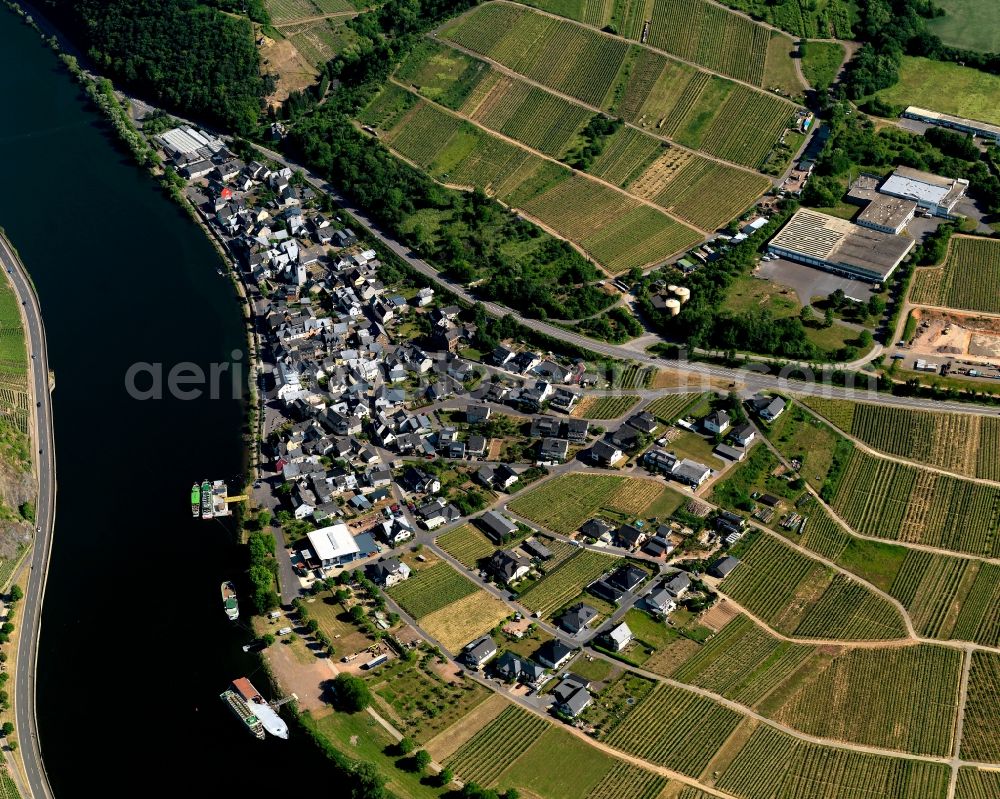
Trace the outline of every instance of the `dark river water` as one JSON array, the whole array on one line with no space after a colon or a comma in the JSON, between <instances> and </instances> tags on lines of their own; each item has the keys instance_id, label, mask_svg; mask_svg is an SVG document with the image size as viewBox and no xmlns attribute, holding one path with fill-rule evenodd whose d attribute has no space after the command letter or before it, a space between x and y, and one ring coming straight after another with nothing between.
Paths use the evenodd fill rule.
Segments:
<instances>
[{"instance_id":1,"label":"dark river water","mask_svg":"<svg viewBox=\"0 0 1000 799\"><path fill-rule=\"evenodd\" d=\"M230 523L191 519L188 489L194 479L234 479L244 468L241 441L245 399L224 382L224 398L136 400L126 390L127 371L135 363L161 364L164 375L177 364L244 362L241 312L228 281L217 275L218 257L201 230L132 163L49 49L15 15L0 7L0 160L3 178L0 222L30 271L39 292L56 382L54 405L58 492L54 545L43 614L38 681L40 739L46 765L58 799L104 795L203 797L221 791L230 796L287 793L297 772L322 781L322 757L301 737L259 742L242 729L218 696L232 678L246 673L264 689L265 676L240 646L251 638L246 627L226 621L221 606L220 581L242 579L245 566ZM337 793L328 780L323 791Z\"/></svg>"}]
</instances>

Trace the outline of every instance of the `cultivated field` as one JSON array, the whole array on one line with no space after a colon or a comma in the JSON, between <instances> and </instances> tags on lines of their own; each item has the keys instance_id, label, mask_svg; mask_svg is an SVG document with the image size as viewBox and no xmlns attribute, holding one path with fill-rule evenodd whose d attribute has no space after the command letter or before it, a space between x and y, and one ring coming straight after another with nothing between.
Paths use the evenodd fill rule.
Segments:
<instances>
[{"instance_id":1,"label":"cultivated field","mask_svg":"<svg viewBox=\"0 0 1000 799\"><path fill-rule=\"evenodd\" d=\"M624 395L626 396L585 396L570 414L575 417L600 420L617 418L624 415L639 401L640 397Z\"/></svg>"},{"instance_id":2,"label":"cultivated field","mask_svg":"<svg viewBox=\"0 0 1000 799\"><path fill-rule=\"evenodd\" d=\"M989 239L955 236L951 241L947 258L941 267L916 269L910 298L913 303L923 305L942 306L956 309L1000 314L1000 241Z\"/></svg>"},{"instance_id":3,"label":"cultivated field","mask_svg":"<svg viewBox=\"0 0 1000 799\"><path fill-rule=\"evenodd\" d=\"M625 188L632 194L649 200L704 229L716 229L740 214L768 188L769 182L763 176L709 160L666 143L631 127L623 127L610 138L605 150L589 169L591 173Z\"/></svg>"},{"instance_id":4,"label":"cultivated field","mask_svg":"<svg viewBox=\"0 0 1000 799\"><path fill-rule=\"evenodd\" d=\"M826 799L942 799L946 796L949 771L948 765L866 754L819 745L799 740L767 726L760 725L715 782L716 788L745 799L797 799L807 797L820 797Z\"/></svg>"},{"instance_id":5,"label":"cultivated field","mask_svg":"<svg viewBox=\"0 0 1000 799\"><path fill-rule=\"evenodd\" d=\"M691 394L678 394L665 396L655 400L648 405L645 410L661 421L672 424L684 411L696 401L706 396L700 393Z\"/></svg>"},{"instance_id":6,"label":"cultivated field","mask_svg":"<svg viewBox=\"0 0 1000 799\"><path fill-rule=\"evenodd\" d=\"M997 546L995 539L1000 512L1000 489L959 479L909 465L877 457L855 449L833 500L834 510L856 531L874 537L919 543L954 551L986 555L995 553Z\"/></svg>"},{"instance_id":7,"label":"cultivated field","mask_svg":"<svg viewBox=\"0 0 1000 799\"><path fill-rule=\"evenodd\" d=\"M531 4L548 11L599 27L598 21L607 18L621 35L671 53L687 61L699 64L711 70L760 86L765 85L769 44L772 34L767 28L703 0L618 0L613 3L613 12L608 16L605 3L600 0L573 1L561 0L532 0ZM791 50L792 41L787 37L783 37ZM795 86L782 86L794 90Z\"/></svg>"},{"instance_id":8,"label":"cultivated field","mask_svg":"<svg viewBox=\"0 0 1000 799\"><path fill-rule=\"evenodd\" d=\"M804 404L829 420L834 424L877 450L965 475L1000 481L1000 418L971 414L942 413L882 405L810 397L803 399Z\"/></svg>"},{"instance_id":9,"label":"cultivated field","mask_svg":"<svg viewBox=\"0 0 1000 799\"><path fill-rule=\"evenodd\" d=\"M968 767L962 767L959 772L955 795L955 799L994 799L1000 795L1000 770L990 771Z\"/></svg>"},{"instance_id":10,"label":"cultivated field","mask_svg":"<svg viewBox=\"0 0 1000 799\"><path fill-rule=\"evenodd\" d=\"M437 538L436 542L440 547L469 568L475 567L479 561L492 555L496 547L481 531L471 524L466 524Z\"/></svg>"},{"instance_id":11,"label":"cultivated field","mask_svg":"<svg viewBox=\"0 0 1000 799\"><path fill-rule=\"evenodd\" d=\"M667 782L665 778L626 762L616 761L614 766L587 796L587 799L621 799L626 796L630 799L655 799L660 796Z\"/></svg>"},{"instance_id":12,"label":"cultivated field","mask_svg":"<svg viewBox=\"0 0 1000 799\"><path fill-rule=\"evenodd\" d=\"M602 107L624 61L629 46L624 42L585 28L538 14L525 7L489 2L445 27L442 35L461 46L495 61L549 87L574 97L594 107Z\"/></svg>"},{"instance_id":13,"label":"cultivated field","mask_svg":"<svg viewBox=\"0 0 1000 799\"><path fill-rule=\"evenodd\" d=\"M509 503L512 511L558 533L570 534L578 530L585 521L597 515L633 519L653 510L667 496L676 496L675 492L656 481L644 479L606 475L568 474L550 480Z\"/></svg>"},{"instance_id":14,"label":"cultivated field","mask_svg":"<svg viewBox=\"0 0 1000 799\"><path fill-rule=\"evenodd\" d=\"M549 726L545 720L510 704L498 716L458 749L444 764L465 782L475 782L480 785L489 786L515 761L528 750L537 737L543 733Z\"/></svg>"},{"instance_id":15,"label":"cultivated field","mask_svg":"<svg viewBox=\"0 0 1000 799\"><path fill-rule=\"evenodd\" d=\"M656 686L621 723L615 727L605 740L608 744L653 763L693 776L698 776L708 763L715 751L719 749L741 720L741 715L693 693L661 683Z\"/></svg>"},{"instance_id":16,"label":"cultivated field","mask_svg":"<svg viewBox=\"0 0 1000 799\"><path fill-rule=\"evenodd\" d=\"M660 261L698 241L699 234L640 201L538 156L494 136L425 101L408 98L405 90L390 85L382 90L359 116L360 120L383 131L382 139L396 152L428 172L432 176L449 184L479 187L505 203L524 212L567 239L577 243L612 274Z\"/></svg>"},{"instance_id":17,"label":"cultivated field","mask_svg":"<svg viewBox=\"0 0 1000 799\"><path fill-rule=\"evenodd\" d=\"M816 649L811 646L782 641L761 628L743 614L728 624L670 674L674 679L706 689L743 704L753 706L786 680Z\"/></svg>"},{"instance_id":18,"label":"cultivated field","mask_svg":"<svg viewBox=\"0 0 1000 799\"><path fill-rule=\"evenodd\" d=\"M418 623L426 632L441 643L444 648L453 653L457 653L466 645L495 627L512 613L503 602L484 591L478 590L420 618Z\"/></svg>"},{"instance_id":19,"label":"cultivated field","mask_svg":"<svg viewBox=\"0 0 1000 799\"><path fill-rule=\"evenodd\" d=\"M714 76L645 49L628 46L614 38L516 6L493 3L481 6L445 28L443 35L455 43L592 107L608 110L682 144L755 169L763 163L794 111L794 105L772 95ZM748 204L742 199L761 182L752 176L740 178L720 170L715 177L729 181L725 191L708 192L717 195L689 213L705 218L725 216L725 208ZM698 8L716 9L711 5L699 2ZM633 150L627 163L640 155ZM735 56L741 60L745 54L741 49ZM560 54L553 65L552 53ZM620 177L624 166L614 173ZM709 178L700 176L704 186Z\"/></svg>"},{"instance_id":20,"label":"cultivated field","mask_svg":"<svg viewBox=\"0 0 1000 799\"><path fill-rule=\"evenodd\" d=\"M584 588L614 566L618 562L616 558L589 550L582 550L570 557L529 588L518 600L524 606L542 616L546 616L561 608L580 594Z\"/></svg>"},{"instance_id":21,"label":"cultivated field","mask_svg":"<svg viewBox=\"0 0 1000 799\"><path fill-rule=\"evenodd\" d=\"M775 712L767 714L786 725L813 735L920 754L948 756L953 748L953 728L958 706L958 692L961 652L943 647L925 644L905 647L848 650L833 658L817 655L802 686Z\"/></svg>"},{"instance_id":22,"label":"cultivated field","mask_svg":"<svg viewBox=\"0 0 1000 799\"><path fill-rule=\"evenodd\" d=\"M983 762L1000 763L1000 654L978 651L973 653L961 749L962 759Z\"/></svg>"},{"instance_id":23,"label":"cultivated field","mask_svg":"<svg viewBox=\"0 0 1000 799\"><path fill-rule=\"evenodd\" d=\"M443 608L451 603L477 592L476 585L457 572L445 562L439 562L427 567L413 571L409 579L388 589L387 593L412 616L419 619Z\"/></svg>"},{"instance_id":24,"label":"cultivated field","mask_svg":"<svg viewBox=\"0 0 1000 799\"><path fill-rule=\"evenodd\" d=\"M751 534L745 547L742 541L738 554L742 562L720 585L721 590L758 617L786 635L821 639L872 640L901 638L906 635L905 625L896 608L864 586L796 551L775 537L762 533Z\"/></svg>"}]
</instances>

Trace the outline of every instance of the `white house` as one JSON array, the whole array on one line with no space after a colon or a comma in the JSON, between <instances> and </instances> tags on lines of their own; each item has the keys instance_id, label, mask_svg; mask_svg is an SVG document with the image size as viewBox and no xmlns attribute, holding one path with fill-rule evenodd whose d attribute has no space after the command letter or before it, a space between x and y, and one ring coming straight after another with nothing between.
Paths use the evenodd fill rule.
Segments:
<instances>
[{"instance_id":1,"label":"white house","mask_svg":"<svg viewBox=\"0 0 1000 799\"><path fill-rule=\"evenodd\" d=\"M307 538L314 553L322 568L328 568L350 562L359 557L360 549L346 524L340 523L309 532Z\"/></svg>"}]
</instances>

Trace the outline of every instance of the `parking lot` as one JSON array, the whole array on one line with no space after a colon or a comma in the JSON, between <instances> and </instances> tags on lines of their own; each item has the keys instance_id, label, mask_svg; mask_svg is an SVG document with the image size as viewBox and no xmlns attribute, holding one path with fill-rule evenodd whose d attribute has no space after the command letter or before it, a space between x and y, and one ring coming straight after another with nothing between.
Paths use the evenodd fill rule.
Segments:
<instances>
[{"instance_id":1,"label":"parking lot","mask_svg":"<svg viewBox=\"0 0 1000 799\"><path fill-rule=\"evenodd\" d=\"M868 283L838 276L813 267L782 259L764 261L758 266L756 274L781 285L787 286L795 291L800 303L804 305L809 304L813 297L826 297L838 289L842 289L847 297L864 302L872 296L872 287Z\"/></svg>"}]
</instances>

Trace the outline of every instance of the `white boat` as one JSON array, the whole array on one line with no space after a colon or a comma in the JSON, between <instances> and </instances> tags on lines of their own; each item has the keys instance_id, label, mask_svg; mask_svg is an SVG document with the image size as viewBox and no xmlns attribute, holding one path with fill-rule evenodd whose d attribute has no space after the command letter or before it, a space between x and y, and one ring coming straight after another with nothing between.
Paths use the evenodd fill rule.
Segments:
<instances>
[{"instance_id":1,"label":"white boat","mask_svg":"<svg viewBox=\"0 0 1000 799\"><path fill-rule=\"evenodd\" d=\"M287 724L267 702L247 678L243 677L233 681L233 686L253 714L260 722L267 733L282 739L289 739L289 730Z\"/></svg>"}]
</instances>

